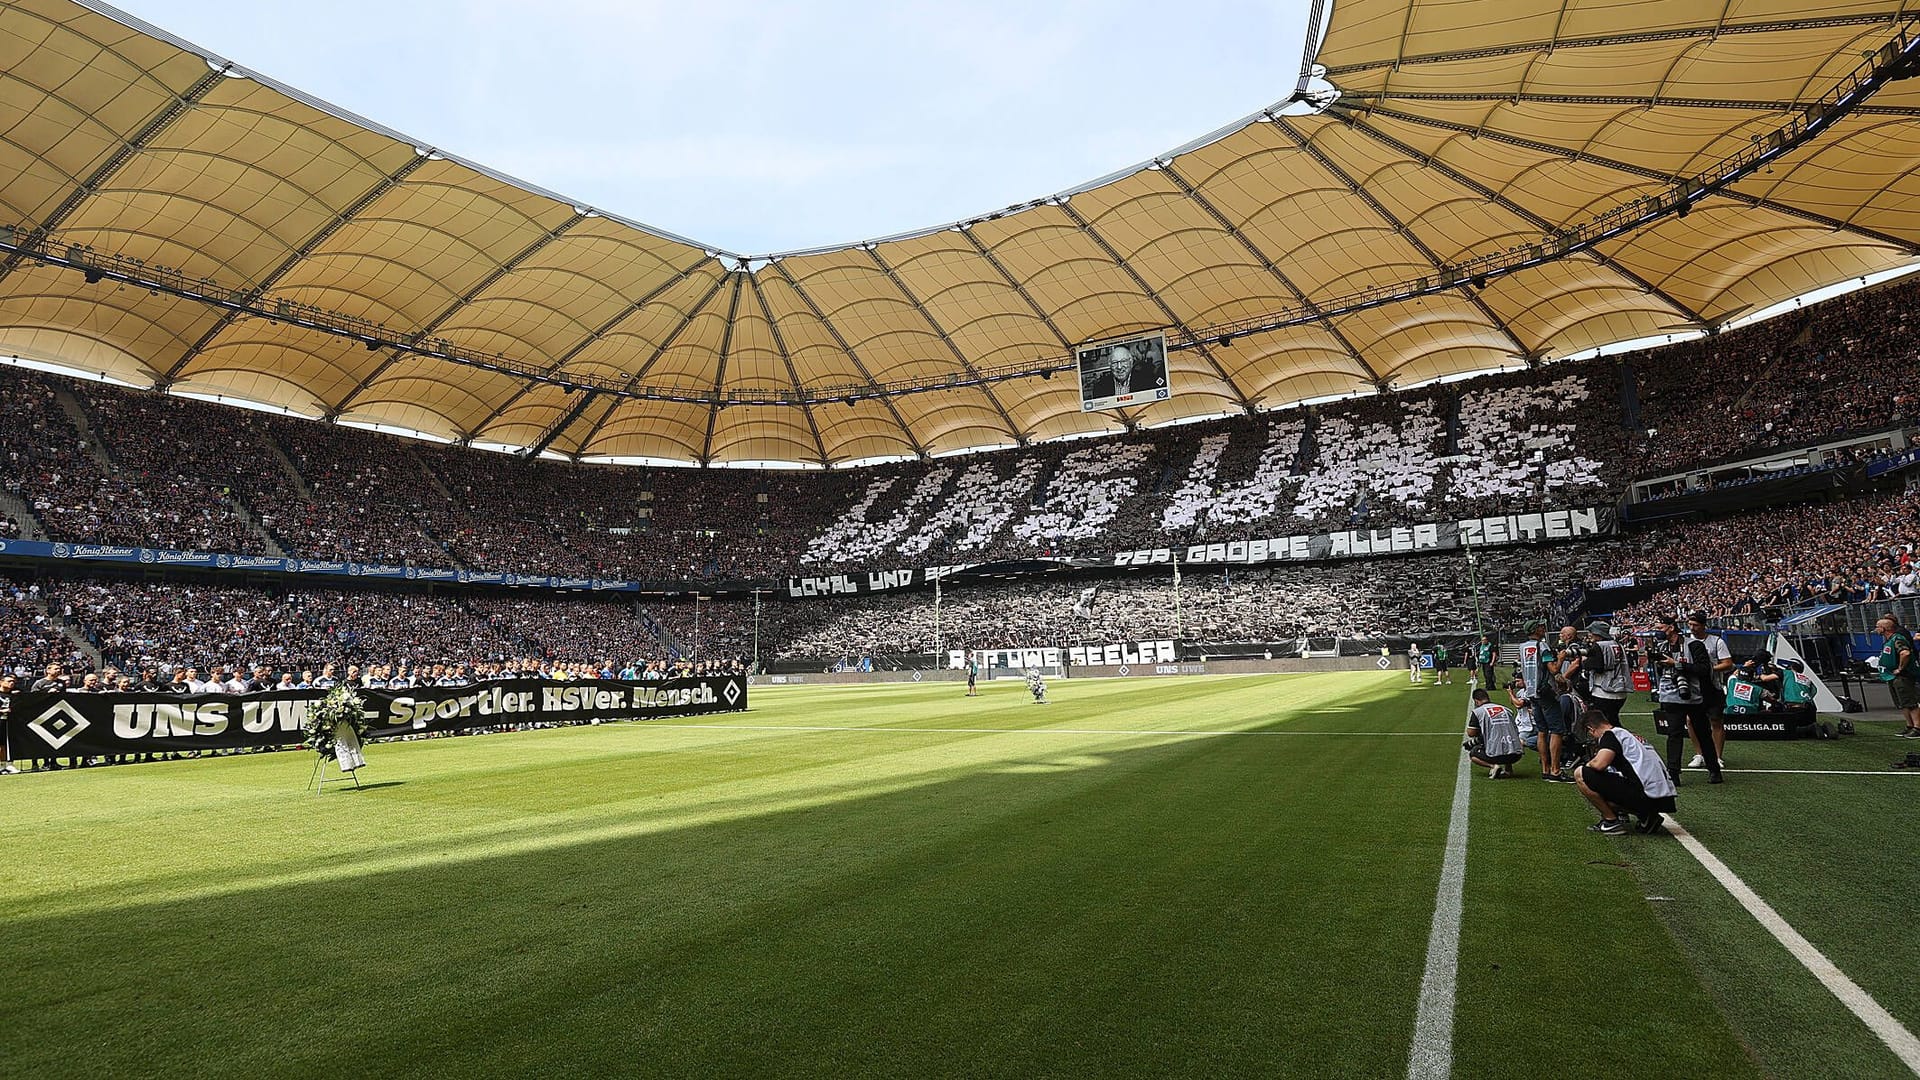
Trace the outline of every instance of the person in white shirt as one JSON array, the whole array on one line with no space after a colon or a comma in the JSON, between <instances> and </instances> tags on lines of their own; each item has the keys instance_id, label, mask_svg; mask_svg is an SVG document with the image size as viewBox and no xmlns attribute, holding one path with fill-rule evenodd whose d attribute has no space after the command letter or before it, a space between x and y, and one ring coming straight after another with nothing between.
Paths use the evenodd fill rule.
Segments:
<instances>
[{"instance_id":1,"label":"person in white shirt","mask_svg":"<svg viewBox=\"0 0 1920 1080\"><path fill-rule=\"evenodd\" d=\"M1423 652L1417 642L1410 642L1407 654L1409 659L1410 677L1410 683L1417 685L1422 683L1422 668L1421 663Z\"/></svg>"},{"instance_id":2,"label":"person in white shirt","mask_svg":"<svg viewBox=\"0 0 1920 1080\"><path fill-rule=\"evenodd\" d=\"M1599 746L1591 758L1575 770L1574 780L1582 794L1602 817L1589 830L1607 835L1624 834L1628 828L1620 815L1627 814L1640 818L1638 831L1650 834L1663 834L1664 814L1675 813L1677 789L1660 756L1653 747L1627 730L1616 726L1605 713L1597 709L1586 712L1586 727Z\"/></svg>"}]
</instances>

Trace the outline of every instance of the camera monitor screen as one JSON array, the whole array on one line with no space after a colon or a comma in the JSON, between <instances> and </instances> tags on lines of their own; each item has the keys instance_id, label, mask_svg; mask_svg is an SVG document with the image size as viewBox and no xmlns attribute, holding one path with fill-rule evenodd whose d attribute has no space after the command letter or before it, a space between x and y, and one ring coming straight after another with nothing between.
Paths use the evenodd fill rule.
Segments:
<instances>
[{"instance_id":1,"label":"camera monitor screen","mask_svg":"<svg viewBox=\"0 0 1920 1080\"><path fill-rule=\"evenodd\" d=\"M1165 335L1155 334L1082 347L1076 351L1081 387L1083 412L1151 403L1168 399L1171 393Z\"/></svg>"}]
</instances>

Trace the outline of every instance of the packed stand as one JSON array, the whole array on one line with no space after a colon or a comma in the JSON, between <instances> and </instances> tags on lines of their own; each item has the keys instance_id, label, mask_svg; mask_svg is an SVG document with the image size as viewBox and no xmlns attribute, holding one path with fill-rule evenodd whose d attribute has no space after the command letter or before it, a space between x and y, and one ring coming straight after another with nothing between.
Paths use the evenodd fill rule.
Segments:
<instances>
[{"instance_id":1,"label":"packed stand","mask_svg":"<svg viewBox=\"0 0 1920 1080\"><path fill-rule=\"evenodd\" d=\"M1474 601L1477 583L1482 615L1493 625L1513 626L1540 612L1545 598L1562 594L1592 571L1621 559L1630 541L1602 541L1558 546L1550 559L1536 551L1496 550L1480 553L1472 577L1463 554L1454 553L1183 574L1176 601L1172 576L1092 581L1079 578L1047 578L1003 583L955 582L944 589L938 604L930 591L886 593L772 605L763 612L762 655L827 661L850 656L884 656L963 648L1011 648L1082 641L1109 642L1176 638L1227 643L1283 642L1304 639L1468 632L1476 623ZM1073 610L1087 586L1095 585L1090 618L1077 617Z\"/></svg>"},{"instance_id":2,"label":"packed stand","mask_svg":"<svg viewBox=\"0 0 1920 1080\"><path fill-rule=\"evenodd\" d=\"M1635 444L1636 473L1669 471L1777 447L1805 444L1848 431L1869 430L1920 417L1920 383L1913 378L1913 362L1920 353L1920 282L1910 277L1890 286L1853 293L1745 328L1620 358L1638 371L1640 428L1654 432Z\"/></svg>"},{"instance_id":3,"label":"packed stand","mask_svg":"<svg viewBox=\"0 0 1920 1080\"><path fill-rule=\"evenodd\" d=\"M50 663L71 663L81 660L84 671L84 657L62 633L47 610L38 585L9 579L0 579L0 673L8 672L23 675L40 672Z\"/></svg>"},{"instance_id":4,"label":"packed stand","mask_svg":"<svg viewBox=\"0 0 1920 1080\"><path fill-rule=\"evenodd\" d=\"M237 517L224 489L195 475L145 468L139 463L104 464L99 447L89 444L60 405L59 390L73 384L19 369L0 367L0 448L6 467L0 483L23 500L54 538L76 543L122 546L152 546L158 538L165 546L250 553L264 552L264 542Z\"/></svg>"},{"instance_id":5,"label":"packed stand","mask_svg":"<svg viewBox=\"0 0 1920 1080\"><path fill-rule=\"evenodd\" d=\"M1814 503L1770 509L1714 521L1682 523L1643 535L1640 554L1608 565L1602 578L1633 576L1652 579L1687 574L1700 574L1620 611L1619 618L1634 625L1649 625L1656 615L1701 609L1714 616L1757 615L1773 621L1792 609L1811 605L1903 599L1920 593L1920 573L1916 572L1916 546L1920 544L1920 491L1836 503Z\"/></svg>"},{"instance_id":6,"label":"packed stand","mask_svg":"<svg viewBox=\"0 0 1920 1080\"><path fill-rule=\"evenodd\" d=\"M1411 390L1106 438L854 470L792 471L622 467L532 460L40 375L15 368L0 369L0 480L40 518L51 540L260 553L277 546L299 558L631 580L735 580L816 571L1069 555L1602 504L1623 491L1628 475L1677 469L1917 416L1920 388L1909 375L1920 346L1920 280L1906 280L1732 332L1618 357L1559 363ZM65 412L68 393L102 445L92 447Z\"/></svg>"}]
</instances>

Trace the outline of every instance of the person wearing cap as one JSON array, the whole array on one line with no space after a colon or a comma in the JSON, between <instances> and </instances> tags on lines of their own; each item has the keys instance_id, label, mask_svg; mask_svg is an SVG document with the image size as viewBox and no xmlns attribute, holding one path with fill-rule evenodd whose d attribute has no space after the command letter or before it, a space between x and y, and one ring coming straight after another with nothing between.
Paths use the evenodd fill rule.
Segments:
<instances>
[{"instance_id":1,"label":"person wearing cap","mask_svg":"<svg viewBox=\"0 0 1920 1080\"><path fill-rule=\"evenodd\" d=\"M1587 673L1587 699L1593 707L1606 714L1611 722L1617 724L1630 687L1630 664L1627 654L1618 641L1615 627L1602 620L1595 620L1586 627L1588 642L1582 669Z\"/></svg>"}]
</instances>

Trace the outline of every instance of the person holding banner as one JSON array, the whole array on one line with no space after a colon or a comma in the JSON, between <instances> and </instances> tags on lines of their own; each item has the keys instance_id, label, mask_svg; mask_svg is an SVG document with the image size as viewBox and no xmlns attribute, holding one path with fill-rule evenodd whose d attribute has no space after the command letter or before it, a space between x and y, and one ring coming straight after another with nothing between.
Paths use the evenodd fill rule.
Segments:
<instances>
[{"instance_id":1,"label":"person holding banner","mask_svg":"<svg viewBox=\"0 0 1920 1080\"><path fill-rule=\"evenodd\" d=\"M0 775L9 775L16 774L20 771L12 762L10 741L6 737L7 722L10 716L13 695L19 690L17 676L9 672L0 675Z\"/></svg>"}]
</instances>

